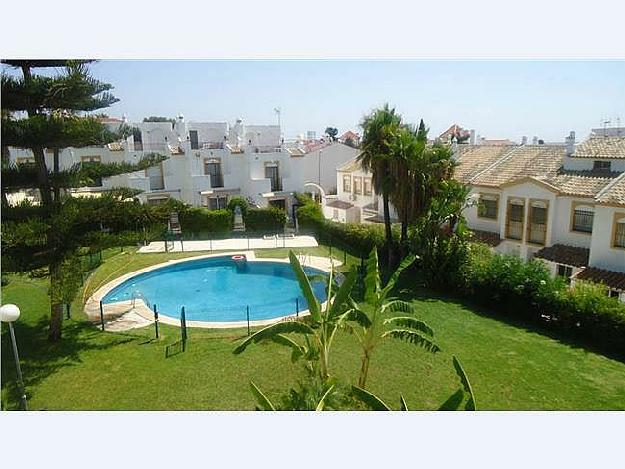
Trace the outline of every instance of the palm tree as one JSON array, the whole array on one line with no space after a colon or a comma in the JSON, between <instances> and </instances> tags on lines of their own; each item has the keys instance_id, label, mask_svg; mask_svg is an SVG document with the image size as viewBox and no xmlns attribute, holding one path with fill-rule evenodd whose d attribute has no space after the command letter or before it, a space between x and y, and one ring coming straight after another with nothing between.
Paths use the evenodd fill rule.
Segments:
<instances>
[{"instance_id":1,"label":"palm tree","mask_svg":"<svg viewBox=\"0 0 625 469\"><path fill-rule=\"evenodd\" d=\"M391 170L392 148L392 139L400 129L402 119L400 115L396 113L394 108L390 109L387 103L382 108L376 109L362 120L361 126L363 130L363 136L361 144L361 151L357 158L363 169L372 173L372 185L375 192L382 195L383 203L387 258L387 263L391 266L392 252L392 234L390 216L389 198L396 184Z\"/></svg>"},{"instance_id":2,"label":"palm tree","mask_svg":"<svg viewBox=\"0 0 625 469\"><path fill-rule=\"evenodd\" d=\"M289 256L290 262L304 296L307 302L310 315L306 321L298 321L280 322L266 327L253 334L240 343L234 350L233 354L241 354L250 344L266 341L271 341L290 348L292 352L291 357L293 361L303 358L306 362L305 369L310 377L317 380L325 387L325 393L331 393L332 384L328 382L331 376L330 371L330 351L336 332L340 329L347 319L347 311L349 307L349 296L356 279L356 272L353 268L340 286L335 289L333 271L328 277L327 300L322 306L314 294L310 281L294 253L290 251ZM252 384L256 396L263 408L268 406L259 397L260 390ZM299 341L286 334L294 334L300 337Z\"/></svg>"},{"instance_id":3,"label":"palm tree","mask_svg":"<svg viewBox=\"0 0 625 469\"><path fill-rule=\"evenodd\" d=\"M375 349L385 338L395 338L421 347L434 353L441 349L432 341L433 331L428 325L412 316L391 316L395 312L414 314L414 307L409 303L389 296L402 272L413 263L416 257L412 256L405 258L384 287L382 287L378 262L377 251L374 247L366 263L367 273L364 281L365 285L364 299L360 302L352 301L352 309L347 313L350 320L355 321L359 325L352 329L362 349L361 367L357 387L365 389L371 359Z\"/></svg>"},{"instance_id":4,"label":"palm tree","mask_svg":"<svg viewBox=\"0 0 625 469\"><path fill-rule=\"evenodd\" d=\"M392 140L392 147L391 170L396 183L389 197L391 202L396 209L401 223L401 234L400 243L402 248L401 253L404 257L407 251L406 247L408 235L408 225L416 215L416 198L418 181L417 177L423 173L422 165L423 155L426 144L426 140L419 138L418 131L407 125L402 127Z\"/></svg>"}]
</instances>

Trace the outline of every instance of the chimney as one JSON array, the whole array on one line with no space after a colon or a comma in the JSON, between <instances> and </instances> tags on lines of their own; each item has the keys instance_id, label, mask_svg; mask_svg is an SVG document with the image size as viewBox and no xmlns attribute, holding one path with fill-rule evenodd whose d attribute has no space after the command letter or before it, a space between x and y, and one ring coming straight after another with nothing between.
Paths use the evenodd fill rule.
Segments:
<instances>
[{"instance_id":1,"label":"chimney","mask_svg":"<svg viewBox=\"0 0 625 469\"><path fill-rule=\"evenodd\" d=\"M532 145L537 145L538 143L538 137L536 136L535 135L532 139Z\"/></svg>"},{"instance_id":2,"label":"chimney","mask_svg":"<svg viewBox=\"0 0 625 469\"><path fill-rule=\"evenodd\" d=\"M567 156L571 156L574 152L575 148L575 132L571 130L569 136L565 137L566 153Z\"/></svg>"},{"instance_id":3,"label":"chimney","mask_svg":"<svg viewBox=\"0 0 625 469\"><path fill-rule=\"evenodd\" d=\"M527 136L523 136L521 140L521 145L526 145L528 140L528 137Z\"/></svg>"},{"instance_id":4,"label":"chimney","mask_svg":"<svg viewBox=\"0 0 625 469\"><path fill-rule=\"evenodd\" d=\"M470 143L471 145L475 145L476 141L476 133L474 129L471 129L470 132Z\"/></svg>"}]
</instances>

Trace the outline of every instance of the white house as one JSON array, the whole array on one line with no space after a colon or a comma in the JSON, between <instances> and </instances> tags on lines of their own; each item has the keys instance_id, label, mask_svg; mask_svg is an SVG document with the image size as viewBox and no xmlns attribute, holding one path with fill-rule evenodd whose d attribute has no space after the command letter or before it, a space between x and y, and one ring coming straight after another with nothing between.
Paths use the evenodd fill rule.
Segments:
<instances>
[{"instance_id":1,"label":"white house","mask_svg":"<svg viewBox=\"0 0 625 469\"><path fill-rule=\"evenodd\" d=\"M574 279L584 279L606 284L610 295L625 300L625 134L624 129L593 129L589 138L576 146L573 131L562 144L502 144L456 145L454 155L458 165L455 171L455 178L471 187L470 198L477 202L466 209L465 216L476 237L489 244L499 252L517 255L526 260L533 258L541 258L554 273ZM338 194L341 201L364 205L377 197L373 194L366 200L352 199L354 190L350 185L355 177L364 178L369 177L354 160L337 168L337 179L346 182ZM382 206L378 203L378 214Z\"/></svg>"},{"instance_id":2,"label":"white house","mask_svg":"<svg viewBox=\"0 0 625 469\"><path fill-rule=\"evenodd\" d=\"M132 125L140 130L125 140L102 147L73 148L64 150L60 156L60 166L64 169L78 163L136 162L149 153L159 153L169 157L164 162L147 170L106 178L96 187L84 188L74 192L81 193L97 193L116 187L130 187L143 191L138 197L144 202L155 204L173 198L197 206L203 206L213 209L224 208L231 197L242 196L261 208L272 204L290 211L294 199L292 193L307 190L304 183L315 182L327 192L335 191L335 167L355 157L357 150L337 142L309 142L302 139L285 143L281 136L281 128L276 125L247 125L239 118L232 126L225 122L186 122L183 116L178 116L175 122L144 122ZM33 154L28 150L9 148L10 161L19 164L34 162ZM105 124L115 128L123 122L118 119L104 119ZM46 153L48 167L52 167L52 151Z\"/></svg>"}]
</instances>

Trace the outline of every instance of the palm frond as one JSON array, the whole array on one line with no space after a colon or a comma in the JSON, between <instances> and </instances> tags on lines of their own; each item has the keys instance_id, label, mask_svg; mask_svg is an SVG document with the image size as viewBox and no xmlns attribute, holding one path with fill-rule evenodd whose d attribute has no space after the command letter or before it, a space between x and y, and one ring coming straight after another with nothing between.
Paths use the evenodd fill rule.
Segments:
<instances>
[{"instance_id":1,"label":"palm frond","mask_svg":"<svg viewBox=\"0 0 625 469\"><path fill-rule=\"evenodd\" d=\"M357 278L357 274L356 270L352 268L347 276L341 285L338 289L332 301L330 309L330 317L334 317L335 315L340 314L343 310L342 308L347 301Z\"/></svg>"},{"instance_id":2,"label":"palm frond","mask_svg":"<svg viewBox=\"0 0 625 469\"><path fill-rule=\"evenodd\" d=\"M320 305L318 300L314 294L310 281L303 270L297 256L291 251L289 251L289 255L290 263L298 281L301 290L308 304L309 311L311 316L314 321L320 321Z\"/></svg>"},{"instance_id":3,"label":"palm frond","mask_svg":"<svg viewBox=\"0 0 625 469\"><path fill-rule=\"evenodd\" d=\"M382 307L384 313L398 312L409 313L414 313L414 307L411 303L401 300L392 300L385 303Z\"/></svg>"},{"instance_id":4,"label":"palm frond","mask_svg":"<svg viewBox=\"0 0 625 469\"><path fill-rule=\"evenodd\" d=\"M316 409L314 410L318 411L322 411L324 409L325 405L326 398L330 395L334 388L334 385L331 385L328 389L324 394L317 405Z\"/></svg>"},{"instance_id":5,"label":"palm frond","mask_svg":"<svg viewBox=\"0 0 625 469\"><path fill-rule=\"evenodd\" d=\"M253 381L250 380L251 390L255 397L259 405L258 410L273 411L277 410L273 404L265 394L257 387Z\"/></svg>"},{"instance_id":6,"label":"palm frond","mask_svg":"<svg viewBox=\"0 0 625 469\"><path fill-rule=\"evenodd\" d=\"M400 410L404 411L408 411L409 410L406 402L403 396L404 395L400 395Z\"/></svg>"},{"instance_id":7,"label":"palm frond","mask_svg":"<svg viewBox=\"0 0 625 469\"><path fill-rule=\"evenodd\" d=\"M431 337L435 334L432 329L424 322L413 317L407 317L395 317L389 318L384 321L385 324L391 324L397 327L414 329L424 333Z\"/></svg>"},{"instance_id":8,"label":"palm frond","mask_svg":"<svg viewBox=\"0 0 625 469\"><path fill-rule=\"evenodd\" d=\"M294 364L300 357L307 355L306 354L306 348L288 337L281 334L277 334L271 338L272 341L278 344L286 346L292 349L291 359Z\"/></svg>"},{"instance_id":9,"label":"palm frond","mask_svg":"<svg viewBox=\"0 0 625 469\"><path fill-rule=\"evenodd\" d=\"M414 263L418 256L414 255L410 255L404 258L398 267L392 275L388 282L382 291L382 297L384 297L394 288L397 281L404 270Z\"/></svg>"},{"instance_id":10,"label":"palm frond","mask_svg":"<svg viewBox=\"0 0 625 469\"><path fill-rule=\"evenodd\" d=\"M415 330L407 329L392 329L383 333L382 337L390 337L421 347L430 352L435 353L441 351L440 347L433 342L430 338Z\"/></svg>"},{"instance_id":11,"label":"palm frond","mask_svg":"<svg viewBox=\"0 0 625 469\"><path fill-rule=\"evenodd\" d=\"M470 395L469 399L464 409L473 411L477 410L476 402L472 387L464 370L460 362L454 354L453 359L453 363L456 373L459 377L463 387L464 391Z\"/></svg>"},{"instance_id":12,"label":"palm frond","mask_svg":"<svg viewBox=\"0 0 625 469\"><path fill-rule=\"evenodd\" d=\"M370 409L376 411L388 411L392 410L387 404L378 397L372 393L368 391L357 386L352 386L352 393L355 398L364 404Z\"/></svg>"},{"instance_id":13,"label":"palm frond","mask_svg":"<svg viewBox=\"0 0 625 469\"><path fill-rule=\"evenodd\" d=\"M251 344L260 342L266 340L274 340L274 337L281 334L289 333L310 334L314 334L313 329L304 323L296 321L291 321L287 322L281 322L270 325L258 331L247 338L233 350L233 354L240 354Z\"/></svg>"}]
</instances>

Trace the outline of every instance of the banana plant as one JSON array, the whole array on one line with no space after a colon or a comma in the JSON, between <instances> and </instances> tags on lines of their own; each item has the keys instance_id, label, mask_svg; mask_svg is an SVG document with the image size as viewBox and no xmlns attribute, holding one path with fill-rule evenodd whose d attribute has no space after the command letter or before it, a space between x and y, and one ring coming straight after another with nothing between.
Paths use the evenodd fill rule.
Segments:
<instances>
[{"instance_id":1,"label":"banana plant","mask_svg":"<svg viewBox=\"0 0 625 469\"><path fill-rule=\"evenodd\" d=\"M414 317L415 311L411 304L390 296L390 294L403 271L415 261L416 256L412 255L405 258L383 288L378 263L377 249L373 248L366 263L367 272L364 281L365 288L363 301L358 302L351 300L351 309L347 312L349 320L358 324L348 329L356 336L362 350L361 366L357 388L365 389L370 363L376 347L385 339L392 338L413 344L433 353L440 351L439 347L433 340L433 331L426 323Z\"/></svg>"},{"instance_id":2,"label":"banana plant","mask_svg":"<svg viewBox=\"0 0 625 469\"><path fill-rule=\"evenodd\" d=\"M466 399L464 410L473 411L477 410L475 397L469 380L457 357L453 356L452 358L454 368L460 380L461 387L440 406L438 410L458 410ZM376 395L358 386L352 386L352 394L355 399L359 401L366 407L371 410L380 411L389 411L393 410L389 405ZM409 410L404 397L400 395L400 410L405 412Z\"/></svg>"},{"instance_id":3,"label":"banana plant","mask_svg":"<svg viewBox=\"0 0 625 469\"><path fill-rule=\"evenodd\" d=\"M320 379L322 383L327 383L330 377L330 351L336 333L347 320L350 294L356 280L356 273L353 268L339 287L335 287L333 269L329 273L327 281L327 301L323 304L316 298L310 281L295 254L290 250L289 257L291 266L294 272L302 292L308 304L309 316L304 320L274 323L256 332L241 342L234 350L233 354L241 354L250 344L271 341L291 349L291 358L294 363L301 358L306 362L305 368L312 377ZM259 398L260 391L253 385L254 393L264 409L268 404Z\"/></svg>"}]
</instances>

